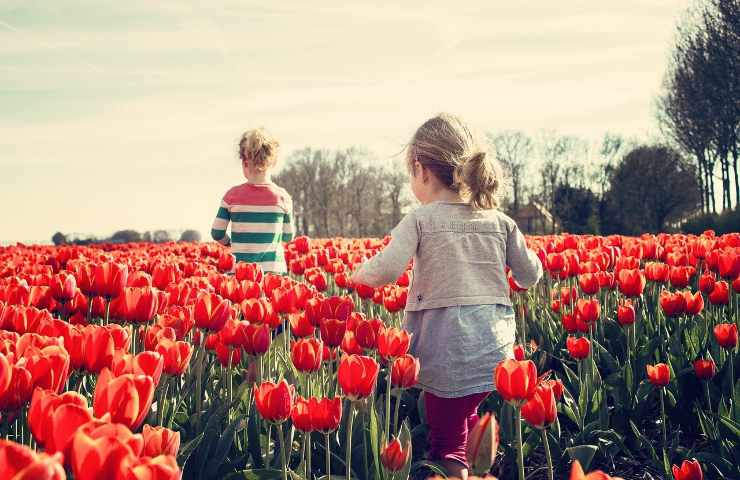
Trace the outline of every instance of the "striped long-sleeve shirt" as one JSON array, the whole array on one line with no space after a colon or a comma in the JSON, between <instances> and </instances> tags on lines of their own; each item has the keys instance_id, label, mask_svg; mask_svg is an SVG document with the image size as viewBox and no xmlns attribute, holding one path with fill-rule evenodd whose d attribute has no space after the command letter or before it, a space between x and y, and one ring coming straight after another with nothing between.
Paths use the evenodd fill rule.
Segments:
<instances>
[{"instance_id":1,"label":"striped long-sleeve shirt","mask_svg":"<svg viewBox=\"0 0 740 480\"><path fill-rule=\"evenodd\" d=\"M231 244L237 262L258 263L265 272L274 272L283 273L287 271L283 250L283 242L292 240L294 231L292 220L292 200L287 191L272 183L262 184L243 183L228 190L224 196L213 224L211 235L213 239L224 244ZM231 222L231 239L225 232Z\"/></svg>"}]
</instances>

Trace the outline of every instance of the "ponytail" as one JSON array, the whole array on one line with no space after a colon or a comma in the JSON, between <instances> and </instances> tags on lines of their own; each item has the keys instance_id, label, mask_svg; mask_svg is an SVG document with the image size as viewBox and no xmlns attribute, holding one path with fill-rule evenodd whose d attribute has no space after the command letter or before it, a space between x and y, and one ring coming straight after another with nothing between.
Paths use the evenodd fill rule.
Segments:
<instances>
[{"instance_id":1,"label":"ponytail","mask_svg":"<svg viewBox=\"0 0 740 480\"><path fill-rule=\"evenodd\" d=\"M464 187L463 192L469 203L474 209L491 209L496 208L499 204L498 200L502 174L498 163L489 159L485 151L477 151L464 160L462 164L460 179Z\"/></svg>"}]
</instances>

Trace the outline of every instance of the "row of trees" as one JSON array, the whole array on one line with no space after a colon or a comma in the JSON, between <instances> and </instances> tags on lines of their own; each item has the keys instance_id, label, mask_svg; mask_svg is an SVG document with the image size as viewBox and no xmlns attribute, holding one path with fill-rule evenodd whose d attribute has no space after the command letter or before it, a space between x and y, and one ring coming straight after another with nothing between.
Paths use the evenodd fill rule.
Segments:
<instances>
[{"instance_id":1,"label":"row of trees","mask_svg":"<svg viewBox=\"0 0 740 480\"><path fill-rule=\"evenodd\" d=\"M658 102L660 122L667 136L675 142L693 161L696 166L701 194L701 206L704 212L717 213L715 179L721 186L722 210L730 209L740 201L740 183L738 179L738 143L740 139L740 22L740 2L733 0L707 0L691 11L684 24L680 25L664 83L664 90ZM732 196L734 182L734 203Z\"/></svg>"},{"instance_id":2,"label":"row of trees","mask_svg":"<svg viewBox=\"0 0 740 480\"><path fill-rule=\"evenodd\" d=\"M165 230L160 230L140 232L130 229L117 231L109 237L105 238L98 238L92 235L66 234L57 231L52 237L52 241L55 245L72 244L119 243L139 242L162 243L170 242L175 240L189 242L197 242L201 241L201 236L200 232L192 229L186 230L179 233Z\"/></svg>"},{"instance_id":3,"label":"row of trees","mask_svg":"<svg viewBox=\"0 0 740 480\"><path fill-rule=\"evenodd\" d=\"M367 150L358 148L335 150L305 148L294 152L287 158L285 167L273 180L288 191L293 199L296 228L301 233L316 237L345 236L359 237L384 235L399 222L409 199L403 190L408 180L403 165L391 165L382 163Z\"/></svg>"},{"instance_id":4,"label":"row of trees","mask_svg":"<svg viewBox=\"0 0 740 480\"><path fill-rule=\"evenodd\" d=\"M694 168L676 149L663 145L643 145L609 133L596 145L577 137L558 135L551 132L532 137L520 131L502 131L488 134L489 146L503 166L509 180L504 210L515 216L521 207L535 200L553 213L562 230L577 233L617 233L634 234L646 231L660 231L676 225L696 210L699 203L699 189ZM338 236L381 236L391 231L413 200L406 187L408 175L401 159L392 164L381 162L367 150L356 147L342 150L323 150L308 148L294 152L287 158L285 168L273 179L293 196L297 232L317 237Z\"/></svg>"}]
</instances>

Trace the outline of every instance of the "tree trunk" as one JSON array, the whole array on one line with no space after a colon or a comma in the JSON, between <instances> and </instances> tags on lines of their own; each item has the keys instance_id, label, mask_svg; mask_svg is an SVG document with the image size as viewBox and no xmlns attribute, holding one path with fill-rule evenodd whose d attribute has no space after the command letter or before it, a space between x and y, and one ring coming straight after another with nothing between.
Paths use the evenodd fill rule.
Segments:
<instances>
[{"instance_id":1,"label":"tree trunk","mask_svg":"<svg viewBox=\"0 0 740 480\"><path fill-rule=\"evenodd\" d=\"M737 146L732 146L733 167L735 187L735 206L740 205L740 184L738 181L738 157Z\"/></svg>"},{"instance_id":2,"label":"tree trunk","mask_svg":"<svg viewBox=\"0 0 740 480\"><path fill-rule=\"evenodd\" d=\"M702 213L707 213L708 209L708 205L706 205L705 198L705 191L706 191L704 183L703 170L702 163L701 161L697 156L698 176L697 174L700 193L701 207Z\"/></svg>"}]
</instances>

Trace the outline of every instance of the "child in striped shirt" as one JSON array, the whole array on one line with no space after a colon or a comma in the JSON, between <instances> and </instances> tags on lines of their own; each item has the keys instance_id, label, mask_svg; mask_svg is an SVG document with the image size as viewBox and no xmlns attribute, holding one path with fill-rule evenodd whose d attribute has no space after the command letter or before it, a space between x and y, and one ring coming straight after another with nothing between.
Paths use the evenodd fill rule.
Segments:
<instances>
[{"instance_id":1,"label":"child in striped shirt","mask_svg":"<svg viewBox=\"0 0 740 480\"><path fill-rule=\"evenodd\" d=\"M229 189L224 195L212 228L211 235L213 239L225 245L230 245L237 262L257 263L265 272L287 273L283 250L283 243L292 240L294 231L292 220L292 199L287 191L270 181L270 171L275 167L277 160L278 141L261 128L244 132L239 143L239 155L247 182ZM227 227L231 221L231 238L226 232Z\"/></svg>"}]
</instances>

